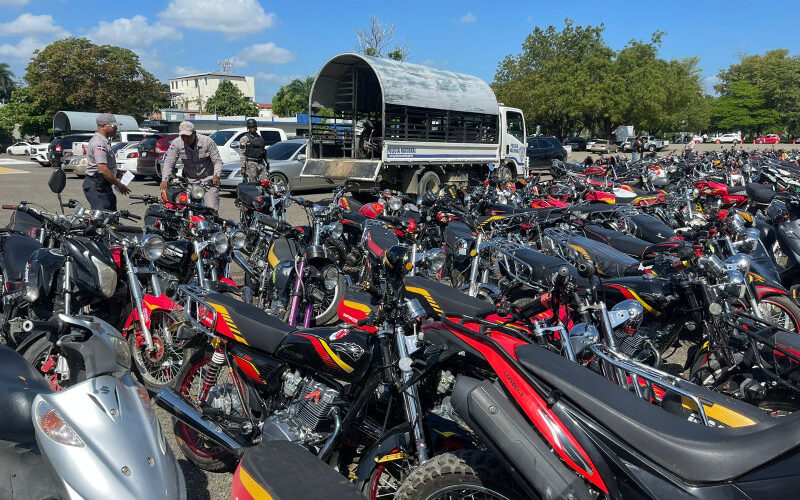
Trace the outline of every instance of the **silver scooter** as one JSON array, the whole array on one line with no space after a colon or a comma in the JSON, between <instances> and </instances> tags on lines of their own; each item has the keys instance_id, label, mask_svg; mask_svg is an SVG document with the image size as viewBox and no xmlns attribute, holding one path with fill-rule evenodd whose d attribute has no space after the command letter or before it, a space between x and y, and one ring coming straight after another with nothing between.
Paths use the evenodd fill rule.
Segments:
<instances>
[{"instance_id":1,"label":"silver scooter","mask_svg":"<svg viewBox=\"0 0 800 500\"><path fill-rule=\"evenodd\" d=\"M186 499L183 475L161 429L146 389L132 378L130 353L127 343L111 325L95 317L58 314L47 321L25 321L23 329L45 331L56 344L79 383L58 392L53 392L48 382L16 352L0 345L0 434L0 498L27 499L55 498L64 499Z\"/></svg>"}]
</instances>

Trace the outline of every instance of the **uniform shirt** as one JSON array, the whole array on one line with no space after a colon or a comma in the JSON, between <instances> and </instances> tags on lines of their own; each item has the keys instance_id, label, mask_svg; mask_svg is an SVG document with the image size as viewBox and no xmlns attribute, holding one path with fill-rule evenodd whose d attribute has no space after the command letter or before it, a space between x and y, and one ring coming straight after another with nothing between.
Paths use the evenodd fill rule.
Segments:
<instances>
[{"instance_id":1,"label":"uniform shirt","mask_svg":"<svg viewBox=\"0 0 800 500\"><path fill-rule=\"evenodd\" d=\"M172 141L165 156L162 175L162 180L169 180L178 158L182 160L184 177L191 180L202 179L212 176L221 177L223 164L216 145L208 136L196 133L194 144L188 146L184 144L183 139L179 136Z\"/></svg>"},{"instance_id":2,"label":"uniform shirt","mask_svg":"<svg viewBox=\"0 0 800 500\"><path fill-rule=\"evenodd\" d=\"M89 141L87 147L87 161L86 176L95 176L98 172L97 164L106 164L112 175L116 176L117 166L115 156L111 148L111 140L107 138L98 132L96 132Z\"/></svg>"}]
</instances>

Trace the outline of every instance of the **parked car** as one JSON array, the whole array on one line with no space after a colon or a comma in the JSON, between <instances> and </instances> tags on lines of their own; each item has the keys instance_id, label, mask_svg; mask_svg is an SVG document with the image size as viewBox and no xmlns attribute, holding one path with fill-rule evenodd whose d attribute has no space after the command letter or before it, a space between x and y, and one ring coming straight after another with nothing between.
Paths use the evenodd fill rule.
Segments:
<instances>
[{"instance_id":1,"label":"parked car","mask_svg":"<svg viewBox=\"0 0 800 500\"><path fill-rule=\"evenodd\" d=\"M588 140L582 137L575 136L577 137L572 137L567 139L566 143L571 146L573 151L585 151Z\"/></svg>"},{"instance_id":2,"label":"parked car","mask_svg":"<svg viewBox=\"0 0 800 500\"><path fill-rule=\"evenodd\" d=\"M10 155L29 155L29 154L34 143L21 141L13 144L6 149L6 153Z\"/></svg>"},{"instance_id":3,"label":"parked car","mask_svg":"<svg viewBox=\"0 0 800 500\"><path fill-rule=\"evenodd\" d=\"M67 159L67 160L64 164L63 168L65 172L71 172L80 177L84 177L86 174L86 169L88 165L88 157L85 155L73 155ZM112 146L112 154L116 154L128 143L117 143Z\"/></svg>"},{"instance_id":4,"label":"parked car","mask_svg":"<svg viewBox=\"0 0 800 500\"><path fill-rule=\"evenodd\" d=\"M30 160L37 162L42 166L49 166L49 155L48 157L49 144L34 144L30 146Z\"/></svg>"},{"instance_id":5,"label":"parked car","mask_svg":"<svg viewBox=\"0 0 800 500\"><path fill-rule=\"evenodd\" d=\"M217 145L223 163L230 163L235 161L239 161L239 141L247 132L247 128L233 128L216 131L209 136ZM259 126L258 131L264 140L267 147L287 139L286 133L282 129L274 128L260 128Z\"/></svg>"},{"instance_id":6,"label":"parked car","mask_svg":"<svg viewBox=\"0 0 800 500\"><path fill-rule=\"evenodd\" d=\"M341 181L331 185L322 177L299 177L305 162L307 138L297 138L287 140L274 144L267 149L270 165L270 171L269 180L275 184L285 184L293 194L302 191L325 188L341 184ZM224 188L235 189L237 185L243 181L241 173L241 163L237 161L224 164L220 185Z\"/></svg>"},{"instance_id":7,"label":"parked car","mask_svg":"<svg viewBox=\"0 0 800 500\"><path fill-rule=\"evenodd\" d=\"M529 167L542 166L550 166L553 159L564 161L567 157L567 152L558 139L551 136L536 136L527 138L527 153Z\"/></svg>"},{"instance_id":8,"label":"parked car","mask_svg":"<svg viewBox=\"0 0 800 500\"><path fill-rule=\"evenodd\" d=\"M78 134L71 134L55 138L50 143L48 147L48 158L53 156L56 147L61 146L62 164L65 164L73 154L73 145L75 142L86 141L92 137L93 133L82 133Z\"/></svg>"},{"instance_id":9,"label":"parked car","mask_svg":"<svg viewBox=\"0 0 800 500\"><path fill-rule=\"evenodd\" d=\"M736 133L728 133L716 137L715 142L719 144L720 143L730 143L737 144L742 141L740 134Z\"/></svg>"},{"instance_id":10,"label":"parked car","mask_svg":"<svg viewBox=\"0 0 800 500\"><path fill-rule=\"evenodd\" d=\"M651 152L660 151L664 149L669 145L669 141L664 139L659 138L654 136L642 136L644 143L644 149Z\"/></svg>"},{"instance_id":11,"label":"parked car","mask_svg":"<svg viewBox=\"0 0 800 500\"><path fill-rule=\"evenodd\" d=\"M602 139L594 139L587 144L587 151L595 152L600 153L607 153L618 152L618 146L612 143L608 140Z\"/></svg>"},{"instance_id":12,"label":"parked car","mask_svg":"<svg viewBox=\"0 0 800 500\"><path fill-rule=\"evenodd\" d=\"M156 167L156 162L164 156L172 140L176 138L179 134L166 134L158 136L147 138L140 141L137 151L138 155L136 167L136 174L142 176L149 176L160 177L160 173Z\"/></svg>"},{"instance_id":13,"label":"parked car","mask_svg":"<svg viewBox=\"0 0 800 500\"><path fill-rule=\"evenodd\" d=\"M625 152L629 152L633 151L633 146L635 143L637 138L635 137L627 137L617 148Z\"/></svg>"},{"instance_id":14,"label":"parked car","mask_svg":"<svg viewBox=\"0 0 800 500\"><path fill-rule=\"evenodd\" d=\"M777 134L768 134L763 136L756 138L755 140L756 144L780 144L780 136Z\"/></svg>"},{"instance_id":15,"label":"parked car","mask_svg":"<svg viewBox=\"0 0 800 500\"><path fill-rule=\"evenodd\" d=\"M117 149L115 153L118 170L123 171L129 171L135 175L137 174L138 147L140 141L132 141L134 142L120 143L122 146Z\"/></svg>"}]
</instances>

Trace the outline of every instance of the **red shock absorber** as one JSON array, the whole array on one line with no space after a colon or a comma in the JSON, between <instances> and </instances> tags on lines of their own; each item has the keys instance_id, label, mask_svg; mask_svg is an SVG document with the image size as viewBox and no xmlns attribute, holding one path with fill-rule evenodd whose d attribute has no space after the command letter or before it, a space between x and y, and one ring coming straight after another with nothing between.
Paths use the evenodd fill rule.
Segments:
<instances>
[{"instance_id":1,"label":"red shock absorber","mask_svg":"<svg viewBox=\"0 0 800 500\"><path fill-rule=\"evenodd\" d=\"M199 404L201 405L205 404L206 399L211 388L216 384L219 373L226 360L223 348L219 345L216 349L207 365L203 378L203 384L198 399Z\"/></svg>"}]
</instances>

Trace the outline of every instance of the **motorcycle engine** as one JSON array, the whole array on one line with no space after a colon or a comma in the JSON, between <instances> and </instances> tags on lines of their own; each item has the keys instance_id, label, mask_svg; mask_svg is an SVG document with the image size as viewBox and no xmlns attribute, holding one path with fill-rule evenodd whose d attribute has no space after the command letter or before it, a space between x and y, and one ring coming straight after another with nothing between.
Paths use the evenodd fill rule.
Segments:
<instances>
[{"instance_id":1,"label":"motorcycle engine","mask_svg":"<svg viewBox=\"0 0 800 500\"><path fill-rule=\"evenodd\" d=\"M306 377L302 382L292 401L286 409L277 412L264 421L262 428L262 439L267 440L284 440L309 444L316 444L327 438L333 430L334 422L332 410L340 392L322 383L321 383Z\"/></svg>"}]
</instances>

